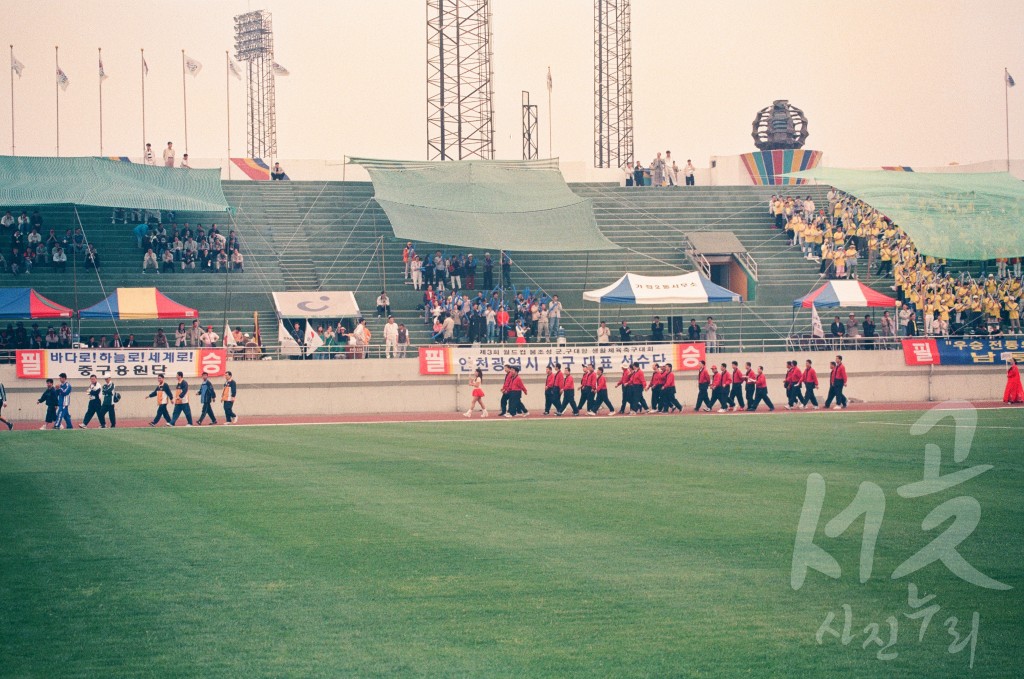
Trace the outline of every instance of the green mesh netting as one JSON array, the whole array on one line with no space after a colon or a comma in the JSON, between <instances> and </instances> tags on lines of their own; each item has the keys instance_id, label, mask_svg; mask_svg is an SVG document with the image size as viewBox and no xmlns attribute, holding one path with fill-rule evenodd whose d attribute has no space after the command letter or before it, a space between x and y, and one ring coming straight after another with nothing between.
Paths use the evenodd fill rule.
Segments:
<instances>
[{"instance_id":1,"label":"green mesh netting","mask_svg":"<svg viewBox=\"0 0 1024 679\"><path fill-rule=\"evenodd\" d=\"M0 205L11 207L56 204L68 204L185 211L224 211L229 208L223 193L218 169L180 169L149 166L90 157L62 158L1 156L0 161Z\"/></svg>"},{"instance_id":2,"label":"green mesh netting","mask_svg":"<svg viewBox=\"0 0 1024 679\"><path fill-rule=\"evenodd\" d=\"M618 249L598 230L590 201L577 196L567 186L558 168L557 160L531 161L456 161L434 162L398 161L350 158L349 162L363 166L371 176L377 201L385 211L398 238L469 247L531 251L598 250Z\"/></svg>"},{"instance_id":3,"label":"green mesh netting","mask_svg":"<svg viewBox=\"0 0 1024 679\"><path fill-rule=\"evenodd\" d=\"M890 218L908 233L918 250L927 255L964 260L981 260L1002 257L1024 256L1024 184L1007 173L927 173L830 169L814 169L788 175L815 179L818 183L831 185L864 201Z\"/></svg>"}]
</instances>

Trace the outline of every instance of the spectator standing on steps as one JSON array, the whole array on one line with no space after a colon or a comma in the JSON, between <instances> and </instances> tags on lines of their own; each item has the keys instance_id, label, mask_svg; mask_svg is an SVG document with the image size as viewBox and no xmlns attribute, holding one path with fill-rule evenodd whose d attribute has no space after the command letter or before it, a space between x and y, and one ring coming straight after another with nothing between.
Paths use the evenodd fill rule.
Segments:
<instances>
[{"instance_id":1,"label":"spectator standing on steps","mask_svg":"<svg viewBox=\"0 0 1024 679\"><path fill-rule=\"evenodd\" d=\"M169 141L166 148L164 149L163 154L164 165L167 167L174 168L175 151L172 142Z\"/></svg>"},{"instance_id":2,"label":"spectator standing on steps","mask_svg":"<svg viewBox=\"0 0 1024 679\"><path fill-rule=\"evenodd\" d=\"M694 186L695 178L695 168L693 165L692 160L688 159L686 165L684 169L685 185L688 186Z\"/></svg>"}]
</instances>

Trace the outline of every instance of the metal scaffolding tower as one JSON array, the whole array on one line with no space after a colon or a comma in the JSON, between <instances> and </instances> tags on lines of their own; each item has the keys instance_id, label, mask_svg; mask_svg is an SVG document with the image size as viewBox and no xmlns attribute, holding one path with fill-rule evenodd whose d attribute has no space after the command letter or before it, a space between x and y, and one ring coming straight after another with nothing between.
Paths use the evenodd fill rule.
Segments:
<instances>
[{"instance_id":1,"label":"metal scaffolding tower","mask_svg":"<svg viewBox=\"0 0 1024 679\"><path fill-rule=\"evenodd\" d=\"M538 138L538 107L529 103L529 91L522 91L522 117L523 139L523 154L522 156L524 160L531 160L539 158Z\"/></svg>"},{"instance_id":2,"label":"metal scaffolding tower","mask_svg":"<svg viewBox=\"0 0 1024 679\"><path fill-rule=\"evenodd\" d=\"M494 159L491 51L490 45L491 23L489 0L427 0L427 102L428 160Z\"/></svg>"},{"instance_id":3,"label":"metal scaffolding tower","mask_svg":"<svg viewBox=\"0 0 1024 679\"><path fill-rule=\"evenodd\" d=\"M595 0L595 142L594 165L599 168L620 167L634 158L631 50L630 0Z\"/></svg>"},{"instance_id":4,"label":"metal scaffolding tower","mask_svg":"<svg viewBox=\"0 0 1024 679\"><path fill-rule=\"evenodd\" d=\"M263 9L235 16L235 58L246 64L247 84L247 152L250 157L264 159L268 161L277 157L275 88L273 37L271 14Z\"/></svg>"}]
</instances>

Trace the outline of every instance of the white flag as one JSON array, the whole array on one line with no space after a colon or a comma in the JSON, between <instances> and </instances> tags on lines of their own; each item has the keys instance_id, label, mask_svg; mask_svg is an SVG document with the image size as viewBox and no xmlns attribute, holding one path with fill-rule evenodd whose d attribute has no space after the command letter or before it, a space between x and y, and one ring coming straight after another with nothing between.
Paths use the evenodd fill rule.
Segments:
<instances>
[{"instance_id":1,"label":"white flag","mask_svg":"<svg viewBox=\"0 0 1024 679\"><path fill-rule=\"evenodd\" d=\"M56 76L57 83L60 87L62 91L66 91L70 81L67 75L63 71L60 67L57 67Z\"/></svg>"},{"instance_id":2,"label":"white flag","mask_svg":"<svg viewBox=\"0 0 1024 679\"><path fill-rule=\"evenodd\" d=\"M291 73L285 68L276 62L272 62L272 69L275 75L280 76L287 76Z\"/></svg>"},{"instance_id":3,"label":"white flag","mask_svg":"<svg viewBox=\"0 0 1024 679\"><path fill-rule=\"evenodd\" d=\"M551 70L549 65L547 76L547 88L550 94L551 90L552 92L553 84Z\"/></svg>"},{"instance_id":4,"label":"white flag","mask_svg":"<svg viewBox=\"0 0 1024 679\"><path fill-rule=\"evenodd\" d=\"M99 60L99 71L98 69L99 79L102 81L109 77L105 72L104 66L102 60Z\"/></svg>"},{"instance_id":5,"label":"white flag","mask_svg":"<svg viewBox=\"0 0 1024 679\"><path fill-rule=\"evenodd\" d=\"M20 79L24 66L20 61L15 58L12 52L11 57L11 67L14 72Z\"/></svg>"},{"instance_id":6,"label":"white flag","mask_svg":"<svg viewBox=\"0 0 1024 679\"><path fill-rule=\"evenodd\" d=\"M285 326L282 319L279 323L279 328L278 335L282 356L297 356L301 355L301 350L298 344Z\"/></svg>"},{"instance_id":7,"label":"white flag","mask_svg":"<svg viewBox=\"0 0 1024 679\"><path fill-rule=\"evenodd\" d=\"M193 77L197 76L202 69L202 64L196 60L186 55L185 58L185 67L189 74L193 76Z\"/></svg>"},{"instance_id":8,"label":"white flag","mask_svg":"<svg viewBox=\"0 0 1024 679\"><path fill-rule=\"evenodd\" d=\"M224 346L227 348L236 347L237 343L228 322L225 323L224 342Z\"/></svg>"},{"instance_id":9,"label":"white flag","mask_svg":"<svg viewBox=\"0 0 1024 679\"><path fill-rule=\"evenodd\" d=\"M823 338L824 334L822 323L816 308L812 303L811 309L812 337Z\"/></svg>"},{"instance_id":10,"label":"white flag","mask_svg":"<svg viewBox=\"0 0 1024 679\"><path fill-rule=\"evenodd\" d=\"M242 74L240 69L237 63L233 59L229 59L229 69L232 75L237 79L242 80Z\"/></svg>"},{"instance_id":11,"label":"white flag","mask_svg":"<svg viewBox=\"0 0 1024 679\"><path fill-rule=\"evenodd\" d=\"M306 331L304 341L307 349L307 353L311 354L321 347L324 343L320 336L307 321L306 324Z\"/></svg>"}]
</instances>

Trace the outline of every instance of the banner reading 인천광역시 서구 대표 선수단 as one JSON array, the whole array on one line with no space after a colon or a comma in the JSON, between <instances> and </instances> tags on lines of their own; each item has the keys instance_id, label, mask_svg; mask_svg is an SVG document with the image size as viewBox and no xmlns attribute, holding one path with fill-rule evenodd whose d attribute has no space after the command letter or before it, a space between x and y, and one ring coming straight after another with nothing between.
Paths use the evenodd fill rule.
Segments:
<instances>
[{"instance_id":1,"label":"banner reading \uc778\ucc9c\uad11\uc5ed\uc2dc \uc11c\uad6c \ub300\ud45c \uc120\uc218\ub2e8","mask_svg":"<svg viewBox=\"0 0 1024 679\"><path fill-rule=\"evenodd\" d=\"M579 367L586 365L602 368L606 371L617 370L634 362L646 369L654 363L671 363L676 371L698 370L699 361L705 360L705 346L703 342L694 343L620 344L570 346L547 345L543 346L521 344L468 346L450 346L440 345L419 348L420 375L445 375L470 374L479 368L485 373L499 374L506 364L518 367L523 374L539 374L557 362L562 366Z\"/></svg>"}]
</instances>

